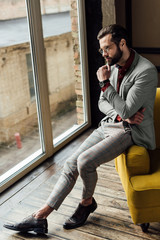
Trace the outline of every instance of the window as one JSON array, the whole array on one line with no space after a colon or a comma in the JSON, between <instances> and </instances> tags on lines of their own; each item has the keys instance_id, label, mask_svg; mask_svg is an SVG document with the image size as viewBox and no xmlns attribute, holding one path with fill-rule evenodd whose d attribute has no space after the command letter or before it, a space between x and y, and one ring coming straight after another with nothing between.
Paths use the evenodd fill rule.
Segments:
<instances>
[{"instance_id":1,"label":"window","mask_svg":"<svg viewBox=\"0 0 160 240\"><path fill-rule=\"evenodd\" d=\"M1 26L0 31L1 36L0 45L0 52L2 57L0 82L1 86L0 93L0 146L1 162L3 171L0 180L1 192L47 158L52 155L65 144L76 136L90 125L89 100L85 37L83 1L57 1L21 0L14 3L12 1L0 2L0 9L6 14L0 17L4 21L0 21ZM27 19L25 12L27 8ZM13 33L9 34L11 28ZM13 12L8 10L12 8ZM13 13L13 17L9 15ZM31 101L35 98L36 101Z\"/></svg>"},{"instance_id":2,"label":"window","mask_svg":"<svg viewBox=\"0 0 160 240\"><path fill-rule=\"evenodd\" d=\"M78 18L77 16L72 16L77 7L74 1L66 1L60 2L53 0L41 3L42 15L43 35L46 54L46 63L48 80L49 90L49 95L50 113L52 121L53 141L55 147L71 134L85 124L88 120L85 103L86 93L86 88L84 88L82 76L82 64L80 54L80 50ZM55 9L59 9L60 11L55 14Z\"/></svg>"}]
</instances>

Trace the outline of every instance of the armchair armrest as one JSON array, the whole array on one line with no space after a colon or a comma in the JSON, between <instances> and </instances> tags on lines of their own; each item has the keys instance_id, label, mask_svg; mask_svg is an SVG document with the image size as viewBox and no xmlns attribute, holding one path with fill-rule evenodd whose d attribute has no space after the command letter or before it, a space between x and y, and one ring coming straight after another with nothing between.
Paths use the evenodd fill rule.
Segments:
<instances>
[{"instance_id":1,"label":"armchair armrest","mask_svg":"<svg viewBox=\"0 0 160 240\"><path fill-rule=\"evenodd\" d=\"M126 155L126 166L128 173L129 176L141 175L148 174L150 170L150 159L149 154L146 148L140 146L134 145L133 144L128 150L125 155Z\"/></svg>"}]
</instances>

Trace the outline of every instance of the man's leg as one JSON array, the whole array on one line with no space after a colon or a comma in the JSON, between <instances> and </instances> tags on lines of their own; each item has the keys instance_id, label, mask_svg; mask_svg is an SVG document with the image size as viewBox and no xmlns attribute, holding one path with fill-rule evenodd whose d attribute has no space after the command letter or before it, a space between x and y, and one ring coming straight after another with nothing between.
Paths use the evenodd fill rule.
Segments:
<instances>
[{"instance_id":1,"label":"man's leg","mask_svg":"<svg viewBox=\"0 0 160 240\"><path fill-rule=\"evenodd\" d=\"M73 188L76 182L77 178L79 174L77 168L77 160L80 155L88 149L104 139L104 136L102 131L101 128L97 128L99 129L94 130L92 134L82 143L76 152L71 155L66 161L61 175L53 189L53 190L50 195L46 202L44 209L42 208L39 212L38 210L35 216L37 217L38 216L42 218L43 216L46 217L45 215L47 211L48 210L48 216L53 209L57 210L65 198L70 192ZM48 205L48 209L47 208Z\"/></svg>"},{"instance_id":2,"label":"man's leg","mask_svg":"<svg viewBox=\"0 0 160 240\"><path fill-rule=\"evenodd\" d=\"M133 144L133 143L130 132L126 132L122 131L117 134L112 135L114 136L109 136L90 148L88 149L79 156L77 162L79 175L81 176L83 183L83 188L82 199L86 199L90 198L93 194L95 189L97 180L98 178L96 168L97 170L97 167L104 163L111 161L122 153Z\"/></svg>"},{"instance_id":3,"label":"man's leg","mask_svg":"<svg viewBox=\"0 0 160 240\"><path fill-rule=\"evenodd\" d=\"M99 128L93 132L84 142L74 154L69 158L67 160L65 164L64 169L61 176L58 181L48 199L45 205L35 213L22 221L22 222L14 224L4 224L4 227L13 230L24 232L30 231L34 231L38 233L47 233L48 229L47 228L48 224L46 219L49 214L55 209L57 210L60 205L65 198L72 189L75 183L78 176L77 165L77 160L78 156L92 146L96 144L101 141L104 137L103 133L101 129L102 128Z\"/></svg>"},{"instance_id":4,"label":"man's leg","mask_svg":"<svg viewBox=\"0 0 160 240\"><path fill-rule=\"evenodd\" d=\"M113 159L122 153L129 147L134 144L133 143L130 131L126 132L125 131L123 127L122 125L113 135L114 130L109 132L112 133L109 135L104 139L88 149L79 155L77 162L78 167L78 171L82 179L83 183L83 187L82 202L89 199L93 199L92 198L95 188L97 180L97 175L96 168L102 164L107 162ZM65 222L64 227L64 228L69 229L75 228L83 225L90 213L94 211L95 207L95 203L93 202L92 204L87 207L81 205L80 203L74 214Z\"/></svg>"}]
</instances>

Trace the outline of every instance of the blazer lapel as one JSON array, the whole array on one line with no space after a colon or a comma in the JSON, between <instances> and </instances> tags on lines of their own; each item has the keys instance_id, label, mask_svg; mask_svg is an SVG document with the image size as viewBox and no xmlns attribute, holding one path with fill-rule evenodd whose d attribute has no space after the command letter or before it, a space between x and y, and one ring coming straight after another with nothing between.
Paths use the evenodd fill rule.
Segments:
<instances>
[{"instance_id":1,"label":"blazer lapel","mask_svg":"<svg viewBox=\"0 0 160 240\"><path fill-rule=\"evenodd\" d=\"M111 68L111 74L110 79L111 83L115 90L117 90L117 86L118 74L118 68L114 66L112 70Z\"/></svg>"},{"instance_id":2,"label":"blazer lapel","mask_svg":"<svg viewBox=\"0 0 160 240\"><path fill-rule=\"evenodd\" d=\"M124 87L126 83L127 82L129 77L131 73L134 69L137 64L137 63L139 59L139 55L135 52L135 57L131 66L125 75L123 79L120 87L119 94L121 96L123 96Z\"/></svg>"}]
</instances>

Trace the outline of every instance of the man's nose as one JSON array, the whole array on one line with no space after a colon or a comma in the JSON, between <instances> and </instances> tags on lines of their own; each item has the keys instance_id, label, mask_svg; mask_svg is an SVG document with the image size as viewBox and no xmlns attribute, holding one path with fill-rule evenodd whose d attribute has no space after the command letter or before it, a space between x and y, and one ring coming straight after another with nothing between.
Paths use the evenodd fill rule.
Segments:
<instances>
[{"instance_id":1,"label":"man's nose","mask_svg":"<svg viewBox=\"0 0 160 240\"><path fill-rule=\"evenodd\" d=\"M103 57L108 57L108 52L107 51L103 51Z\"/></svg>"}]
</instances>

